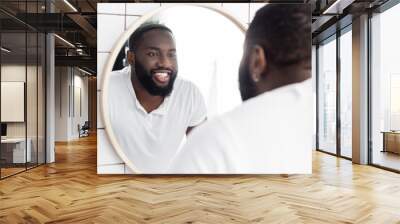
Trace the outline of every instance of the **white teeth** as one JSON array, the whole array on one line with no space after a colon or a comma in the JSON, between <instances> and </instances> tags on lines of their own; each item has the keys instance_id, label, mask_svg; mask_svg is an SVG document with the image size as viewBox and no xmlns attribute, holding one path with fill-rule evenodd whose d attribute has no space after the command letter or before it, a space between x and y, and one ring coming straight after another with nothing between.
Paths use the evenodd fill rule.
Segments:
<instances>
[{"instance_id":1,"label":"white teeth","mask_svg":"<svg viewBox=\"0 0 400 224\"><path fill-rule=\"evenodd\" d=\"M154 75L164 78L168 76L168 73L157 73Z\"/></svg>"},{"instance_id":2,"label":"white teeth","mask_svg":"<svg viewBox=\"0 0 400 224\"><path fill-rule=\"evenodd\" d=\"M165 82L169 80L169 76L168 73L159 72L154 74L155 75L155 79L161 82Z\"/></svg>"}]
</instances>

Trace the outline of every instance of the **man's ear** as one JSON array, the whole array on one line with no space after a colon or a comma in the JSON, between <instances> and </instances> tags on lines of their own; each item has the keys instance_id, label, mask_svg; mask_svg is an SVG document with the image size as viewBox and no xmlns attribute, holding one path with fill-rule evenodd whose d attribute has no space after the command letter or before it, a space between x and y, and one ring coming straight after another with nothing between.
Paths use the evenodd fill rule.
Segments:
<instances>
[{"instance_id":1,"label":"man's ear","mask_svg":"<svg viewBox=\"0 0 400 224\"><path fill-rule=\"evenodd\" d=\"M127 60L130 65L134 65L135 61L135 56L134 52L129 50L128 52L127 50Z\"/></svg>"},{"instance_id":2,"label":"man's ear","mask_svg":"<svg viewBox=\"0 0 400 224\"><path fill-rule=\"evenodd\" d=\"M249 70L251 78L254 82L258 82L262 77L267 67L267 63L264 50L260 45L254 45L250 51L249 58Z\"/></svg>"}]
</instances>

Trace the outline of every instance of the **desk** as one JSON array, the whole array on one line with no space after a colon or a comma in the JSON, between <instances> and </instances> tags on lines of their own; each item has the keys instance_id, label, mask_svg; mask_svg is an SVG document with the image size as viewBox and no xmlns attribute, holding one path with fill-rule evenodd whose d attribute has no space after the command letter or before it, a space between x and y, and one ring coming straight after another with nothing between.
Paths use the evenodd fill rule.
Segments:
<instances>
[{"instance_id":1,"label":"desk","mask_svg":"<svg viewBox=\"0 0 400 224\"><path fill-rule=\"evenodd\" d=\"M393 132L395 131L388 131L384 132L380 132L383 133L383 152L390 152L400 154L400 133L399 131Z\"/></svg>"},{"instance_id":2,"label":"desk","mask_svg":"<svg viewBox=\"0 0 400 224\"><path fill-rule=\"evenodd\" d=\"M25 138L7 138L5 139L1 139L2 150L1 155L8 163L20 163L31 162L31 145L32 143L30 138L27 138L27 146L26 155L25 152Z\"/></svg>"}]
</instances>

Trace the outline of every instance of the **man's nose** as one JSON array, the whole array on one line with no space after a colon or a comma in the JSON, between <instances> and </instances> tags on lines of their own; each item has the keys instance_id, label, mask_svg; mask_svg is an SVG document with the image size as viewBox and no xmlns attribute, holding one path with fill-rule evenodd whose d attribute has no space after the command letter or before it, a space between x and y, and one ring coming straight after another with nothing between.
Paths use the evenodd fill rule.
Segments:
<instances>
[{"instance_id":1,"label":"man's nose","mask_svg":"<svg viewBox=\"0 0 400 224\"><path fill-rule=\"evenodd\" d=\"M168 55L162 55L164 54L160 55L158 62L158 67L169 68L173 67L172 66L172 60L168 57L166 56Z\"/></svg>"}]
</instances>

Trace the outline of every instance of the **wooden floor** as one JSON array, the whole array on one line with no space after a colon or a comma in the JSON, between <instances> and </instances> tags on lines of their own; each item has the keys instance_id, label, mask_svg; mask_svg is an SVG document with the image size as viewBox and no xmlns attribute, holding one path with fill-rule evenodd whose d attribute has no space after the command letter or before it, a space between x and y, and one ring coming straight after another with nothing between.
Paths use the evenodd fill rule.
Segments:
<instances>
[{"instance_id":1,"label":"wooden floor","mask_svg":"<svg viewBox=\"0 0 400 224\"><path fill-rule=\"evenodd\" d=\"M37 164L29 164L28 162L27 167L25 167L25 164L19 164L18 167L8 167L6 168L2 167L1 170L1 178L5 178L9 176L14 175L21 172L26 171L28 169L32 169L38 166Z\"/></svg>"},{"instance_id":2,"label":"wooden floor","mask_svg":"<svg viewBox=\"0 0 400 224\"><path fill-rule=\"evenodd\" d=\"M351 162L318 152L314 152L313 175L277 176L273 175L209 176L100 176L96 174L96 138L90 137L80 141L57 145L56 156L57 160L55 164L42 166L0 181L0 223L178 223L374 223L400 223L400 175L369 166L352 165Z\"/></svg>"},{"instance_id":3,"label":"wooden floor","mask_svg":"<svg viewBox=\"0 0 400 224\"><path fill-rule=\"evenodd\" d=\"M21 172L26 170L25 166L24 168L1 168L1 176L2 178L5 177Z\"/></svg>"}]
</instances>

